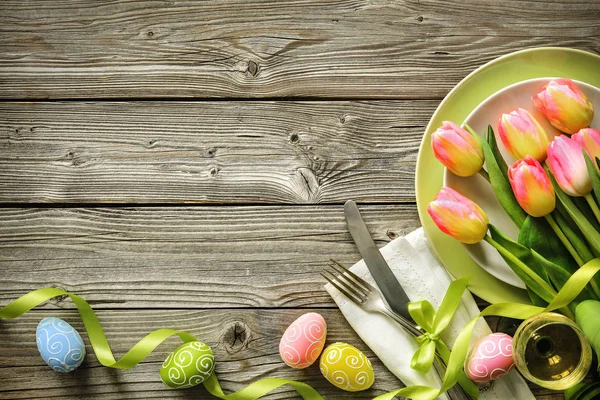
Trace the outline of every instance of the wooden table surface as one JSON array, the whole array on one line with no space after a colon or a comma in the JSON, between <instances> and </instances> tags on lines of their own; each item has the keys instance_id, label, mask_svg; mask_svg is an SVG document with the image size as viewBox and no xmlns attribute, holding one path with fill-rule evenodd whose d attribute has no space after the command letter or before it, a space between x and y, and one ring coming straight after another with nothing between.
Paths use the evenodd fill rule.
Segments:
<instances>
[{"instance_id":1,"label":"wooden table surface","mask_svg":"<svg viewBox=\"0 0 600 400\"><path fill-rule=\"evenodd\" d=\"M97 311L114 351L120 356L148 331L165 326L191 332L214 348L217 360L216 372L227 393L261 378L275 376L306 381L329 399L368 399L401 386L349 327L325 291L319 272L330 256L349 265L361 258L345 227L341 204L348 199L356 199L379 246L419 227L414 188L415 161L423 131L437 105L455 84L478 66L512 51L539 46L565 46L600 53L600 1L386 0L342 0L86 1L2 0L0 14L0 306L39 287L58 287L84 296ZM159 365L179 341L172 338L132 371L117 371L100 366L88 345L88 358L74 374L56 374L42 362L35 345L35 325L45 316L62 317L84 332L72 302L59 298L13 321L0 322L0 399L83 398L116 399L127 398L210 398L202 387L179 391L169 389L159 380ZM285 367L278 355L278 341L288 324L308 310L324 315L329 327L328 342L345 341L362 348L374 363L377 378L372 390L351 395L336 389L321 377L317 366L299 371ZM299 398L290 388L284 387L264 399ZM557 399L563 396L536 388L539 399Z\"/></svg>"}]
</instances>

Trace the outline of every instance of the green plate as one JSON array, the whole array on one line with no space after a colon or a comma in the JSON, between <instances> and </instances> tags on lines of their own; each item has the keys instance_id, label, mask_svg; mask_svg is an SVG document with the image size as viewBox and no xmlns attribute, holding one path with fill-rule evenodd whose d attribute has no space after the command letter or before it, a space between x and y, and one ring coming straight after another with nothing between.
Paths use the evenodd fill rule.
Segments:
<instances>
[{"instance_id":1,"label":"green plate","mask_svg":"<svg viewBox=\"0 0 600 400\"><path fill-rule=\"evenodd\" d=\"M506 302L530 302L525 291L503 282L488 273L472 260L459 242L440 232L427 213L426 208L442 186L443 174L443 166L435 159L430 144L430 136L446 119L460 124L476 106L488 97L504 87L523 80L544 77L565 77L578 80L600 87L600 56L580 50L551 47L547 48L536 48L520 51L503 56L482 66L467 76L446 96L432 116L421 143L416 166L416 195L418 210L421 222L435 254L451 274L455 277L472 276L469 287L474 294L491 303Z\"/></svg>"}]
</instances>

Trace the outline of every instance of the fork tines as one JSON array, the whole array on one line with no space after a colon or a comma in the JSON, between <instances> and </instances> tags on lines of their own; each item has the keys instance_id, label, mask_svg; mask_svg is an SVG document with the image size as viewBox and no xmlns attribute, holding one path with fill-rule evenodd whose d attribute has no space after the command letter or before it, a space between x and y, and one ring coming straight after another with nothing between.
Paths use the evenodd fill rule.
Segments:
<instances>
[{"instance_id":1,"label":"fork tines","mask_svg":"<svg viewBox=\"0 0 600 400\"><path fill-rule=\"evenodd\" d=\"M321 275L333 286L352 301L360 303L363 303L371 290L369 286L366 282L340 263L334 260L331 260L327 265L331 270L325 270Z\"/></svg>"}]
</instances>

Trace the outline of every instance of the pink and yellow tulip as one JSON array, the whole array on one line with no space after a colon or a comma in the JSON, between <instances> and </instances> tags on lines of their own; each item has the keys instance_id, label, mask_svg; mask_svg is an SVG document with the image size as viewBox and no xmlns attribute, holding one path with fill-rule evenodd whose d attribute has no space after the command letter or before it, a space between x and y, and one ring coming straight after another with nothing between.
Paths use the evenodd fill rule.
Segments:
<instances>
[{"instance_id":1,"label":"pink and yellow tulip","mask_svg":"<svg viewBox=\"0 0 600 400\"><path fill-rule=\"evenodd\" d=\"M543 161L547 154L546 150L549 143L548 137L544 129L534 117L527 111L521 108L519 108L509 113L502 115L498 123L498 131L500 138L506 149L515 159L520 159L527 156L531 156L539 161Z\"/></svg>"},{"instance_id":2,"label":"pink and yellow tulip","mask_svg":"<svg viewBox=\"0 0 600 400\"><path fill-rule=\"evenodd\" d=\"M579 131L571 136L571 138L586 150L591 159L596 166L595 157L600 158L600 131L592 128L584 128Z\"/></svg>"},{"instance_id":3,"label":"pink and yellow tulip","mask_svg":"<svg viewBox=\"0 0 600 400\"><path fill-rule=\"evenodd\" d=\"M471 244L481 241L487 233L489 220L484 211L475 203L452 189L444 186L439 192L434 200L428 206L427 211L440 230L457 240L464 243Z\"/></svg>"},{"instance_id":4,"label":"pink and yellow tulip","mask_svg":"<svg viewBox=\"0 0 600 400\"><path fill-rule=\"evenodd\" d=\"M508 175L511 186L516 199L522 208L530 215L534 217L540 217L545 216L552 212L556 205L556 200L554 190L551 181L541 165L535 158L528 156L516 162L509 168Z\"/></svg>"},{"instance_id":5,"label":"pink and yellow tulip","mask_svg":"<svg viewBox=\"0 0 600 400\"><path fill-rule=\"evenodd\" d=\"M583 147L574 140L566 136L562 135L554 138L548 147L548 158L547 163L558 184L567 195L580 197L587 195L592 190L592 186L583 154Z\"/></svg>"},{"instance_id":6,"label":"pink and yellow tulip","mask_svg":"<svg viewBox=\"0 0 600 400\"><path fill-rule=\"evenodd\" d=\"M465 177L473 175L480 171L484 162L484 158L483 151L477 139L465 130L454 123L449 121L444 121L441 127L432 134L431 143L435 157L447 168L456 175Z\"/></svg>"},{"instance_id":7,"label":"pink and yellow tulip","mask_svg":"<svg viewBox=\"0 0 600 400\"><path fill-rule=\"evenodd\" d=\"M534 105L549 121L554 127L563 132L569 134L573 134L577 132L581 129L589 126L593 118L594 112L592 104L581 90L572 80L563 78L550 81L532 100Z\"/></svg>"}]
</instances>

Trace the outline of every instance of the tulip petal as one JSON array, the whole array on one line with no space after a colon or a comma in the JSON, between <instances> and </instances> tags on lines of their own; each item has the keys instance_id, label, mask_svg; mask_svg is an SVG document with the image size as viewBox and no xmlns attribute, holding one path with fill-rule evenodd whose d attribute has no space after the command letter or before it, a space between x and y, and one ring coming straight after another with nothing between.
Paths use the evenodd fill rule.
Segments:
<instances>
[{"instance_id":1,"label":"tulip petal","mask_svg":"<svg viewBox=\"0 0 600 400\"><path fill-rule=\"evenodd\" d=\"M514 158L519 159L529 155L542 162L546 157L546 151L549 141L548 137L544 129L534 117L524 109L519 108L507 114L503 114L500 118L498 124L499 135L506 149Z\"/></svg>"},{"instance_id":2,"label":"tulip petal","mask_svg":"<svg viewBox=\"0 0 600 400\"><path fill-rule=\"evenodd\" d=\"M484 161L483 152L479 143L473 136L457 125L449 121L444 121L441 127L432 134L431 141L432 149L435 156L441 163L453 173L459 176L470 176L475 174L482 168Z\"/></svg>"},{"instance_id":3,"label":"tulip petal","mask_svg":"<svg viewBox=\"0 0 600 400\"><path fill-rule=\"evenodd\" d=\"M443 187L435 198L429 205L427 210L432 219L441 231L462 242L471 244L481 241L487 232L488 217L479 206L467 198L452 189L447 187Z\"/></svg>"},{"instance_id":4,"label":"tulip petal","mask_svg":"<svg viewBox=\"0 0 600 400\"><path fill-rule=\"evenodd\" d=\"M555 195L550 180L540 164L535 158L528 156L523 159L519 160L509 169L508 176L515 197L523 209L530 215L536 217L542 217L552 212L555 207Z\"/></svg>"},{"instance_id":5,"label":"tulip petal","mask_svg":"<svg viewBox=\"0 0 600 400\"><path fill-rule=\"evenodd\" d=\"M588 127L592 120L594 112L592 104L581 90L571 79L554 79L543 87L541 92L532 97L533 104L549 121L556 128L568 134L573 134L583 128Z\"/></svg>"}]
</instances>

